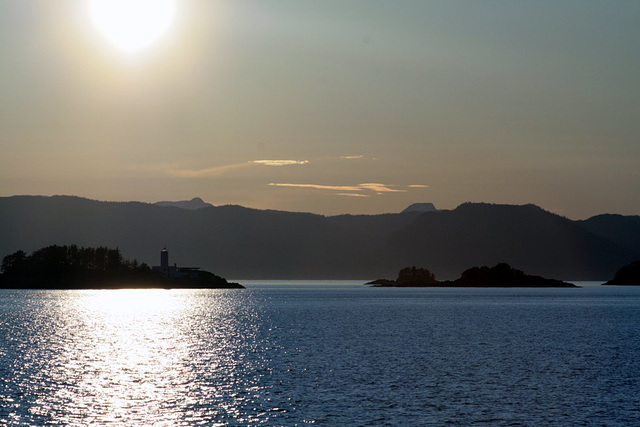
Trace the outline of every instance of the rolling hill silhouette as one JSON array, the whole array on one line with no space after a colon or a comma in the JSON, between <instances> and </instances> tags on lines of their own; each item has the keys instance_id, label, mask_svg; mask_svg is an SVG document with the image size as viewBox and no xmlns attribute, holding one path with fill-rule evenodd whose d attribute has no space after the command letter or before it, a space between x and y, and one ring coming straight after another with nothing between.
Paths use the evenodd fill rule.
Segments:
<instances>
[{"instance_id":1,"label":"rolling hill silhouette","mask_svg":"<svg viewBox=\"0 0 640 427\"><path fill-rule=\"evenodd\" d=\"M390 236L384 251L409 264L430 266L437 276L451 277L472 265L491 265L504 262L546 277L555 277L567 280L603 280L615 273L616 267L634 258L633 251L601 235L594 234L578 223L546 211L534 205L516 206L466 203L451 211L442 211L424 214L409 226Z\"/></svg>"},{"instance_id":2,"label":"rolling hill silhouette","mask_svg":"<svg viewBox=\"0 0 640 427\"><path fill-rule=\"evenodd\" d=\"M622 266L640 257L640 248L625 243L623 232L609 232L607 227L596 228L595 222L569 220L532 205L521 206L478 204L464 204L455 209L426 212L416 211L395 214L323 216L314 214L252 209L239 206L204 207L194 210L136 202L102 202L71 196L15 196L0 198L0 257L21 250L29 252L48 245L106 246L119 248L125 257L154 265L158 264L159 250L166 246L172 251L172 260L183 266L198 266L226 277L237 279L263 278L358 279L390 276L406 265L426 266L440 279L452 279L469 267L504 262L530 273L567 280L607 280ZM635 217L616 217L614 222L637 232Z\"/></svg>"}]
</instances>

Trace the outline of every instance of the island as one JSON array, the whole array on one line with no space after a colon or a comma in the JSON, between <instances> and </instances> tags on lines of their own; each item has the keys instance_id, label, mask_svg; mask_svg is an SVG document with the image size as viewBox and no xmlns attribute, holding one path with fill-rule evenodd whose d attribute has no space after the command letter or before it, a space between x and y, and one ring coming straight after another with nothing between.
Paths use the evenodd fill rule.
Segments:
<instances>
[{"instance_id":1,"label":"island","mask_svg":"<svg viewBox=\"0 0 640 427\"><path fill-rule=\"evenodd\" d=\"M423 268L409 267L400 270L397 280L381 279L366 283L375 287L506 287L575 288L580 287L573 284L559 280L545 278L540 276L528 275L521 271L513 268L504 262L492 267L475 267L465 270L459 279L451 281L437 281L435 275L428 270Z\"/></svg>"},{"instance_id":2,"label":"island","mask_svg":"<svg viewBox=\"0 0 640 427\"><path fill-rule=\"evenodd\" d=\"M640 286L640 260L624 266L617 271L615 277L602 285L617 286Z\"/></svg>"},{"instance_id":3,"label":"island","mask_svg":"<svg viewBox=\"0 0 640 427\"><path fill-rule=\"evenodd\" d=\"M170 288L231 289L243 289L242 285L230 282L210 272L194 267L186 268L168 265L168 252L165 248L161 253L161 265L157 267L150 267L146 264L124 259L119 249L112 249L105 247L87 248L74 245L66 246L53 245L36 250L30 256L21 250L4 257L0 269L0 288L7 289L91 289Z\"/></svg>"}]
</instances>

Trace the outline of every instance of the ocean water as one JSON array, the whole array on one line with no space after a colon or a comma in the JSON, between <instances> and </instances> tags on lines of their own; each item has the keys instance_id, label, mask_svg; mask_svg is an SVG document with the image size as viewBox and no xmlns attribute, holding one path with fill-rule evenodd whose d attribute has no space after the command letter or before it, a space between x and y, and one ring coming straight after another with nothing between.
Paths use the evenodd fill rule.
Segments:
<instances>
[{"instance_id":1,"label":"ocean water","mask_svg":"<svg viewBox=\"0 0 640 427\"><path fill-rule=\"evenodd\" d=\"M520 425L527 426L550 425L619 426L640 425L640 288L586 286L580 289L414 289L370 288L355 282L247 282L247 290L0 291L0 425L306 425Z\"/></svg>"}]
</instances>

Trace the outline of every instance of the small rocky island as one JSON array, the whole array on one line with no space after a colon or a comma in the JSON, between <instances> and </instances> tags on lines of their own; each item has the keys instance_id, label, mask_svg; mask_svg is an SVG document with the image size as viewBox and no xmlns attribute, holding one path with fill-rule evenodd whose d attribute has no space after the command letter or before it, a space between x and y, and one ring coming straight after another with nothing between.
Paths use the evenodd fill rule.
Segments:
<instances>
[{"instance_id":1,"label":"small rocky island","mask_svg":"<svg viewBox=\"0 0 640 427\"><path fill-rule=\"evenodd\" d=\"M105 247L91 248L79 247L75 245L67 246L52 245L38 250L29 255L22 251L18 251L3 258L0 270L0 288L9 289L114 289L137 288L166 288L237 289L245 287L237 283L230 283L225 279L207 271L194 268L168 267L168 253L165 248L161 253L161 266L151 268L143 262L124 260L119 250Z\"/></svg>"},{"instance_id":2,"label":"small rocky island","mask_svg":"<svg viewBox=\"0 0 640 427\"><path fill-rule=\"evenodd\" d=\"M396 280L380 279L367 283L376 287L540 287L544 288L557 287L575 288L579 286L570 283L558 280L529 275L504 263L501 263L493 267L475 267L465 270L459 278L453 281L436 281L434 274L427 269L412 267L405 268L400 271Z\"/></svg>"},{"instance_id":3,"label":"small rocky island","mask_svg":"<svg viewBox=\"0 0 640 427\"><path fill-rule=\"evenodd\" d=\"M613 279L612 279L602 285L623 286L640 286L640 260L639 260L623 267L617 271Z\"/></svg>"}]
</instances>

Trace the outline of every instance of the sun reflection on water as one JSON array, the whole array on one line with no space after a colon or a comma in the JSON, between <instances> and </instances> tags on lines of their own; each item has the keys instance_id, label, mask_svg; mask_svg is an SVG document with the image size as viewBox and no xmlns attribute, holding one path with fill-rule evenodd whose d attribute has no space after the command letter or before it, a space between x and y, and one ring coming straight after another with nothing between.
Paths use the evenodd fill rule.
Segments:
<instances>
[{"instance_id":1,"label":"sun reflection on water","mask_svg":"<svg viewBox=\"0 0 640 427\"><path fill-rule=\"evenodd\" d=\"M83 291L87 293L82 298L77 301L79 305L88 310L93 312L98 311L103 311L108 315L123 314L127 313L132 314L170 312L174 312L184 310L185 302L184 298L180 298L180 295L184 295L184 291L174 290L150 289L120 289L108 291L101 290L97 291Z\"/></svg>"},{"instance_id":2,"label":"sun reflection on water","mask_svg":"<svg viewBox=\"0 0 640 427\"><path fill-rule=\"evenodd\" d=\"M157 290L116 290L112 291L69 291L64 298L54 299L49 313L39 313L40 319L32 319L42 341L35 347L40 353L28 355L21 368L22 385L33 398L27 412L22 418L33 422L69 425L103 424L126 425L183 425L228 423L230 419L243 423L258 423L255 400L262 398L260 379L269 369L261 355L255 332L260 319L252 305L233 291ZM20 413L16 410L15 419L20 420Z\"/></svg>"},{"instance_id":3,"label":"sun reflection on water","mask_svg":"<svg viewBox=\"0 0 640 427\"><path fill-rule=\"evenodd\" d=\"M125 421L129 414L138 414L153 418L163 410L159 403L166 401L175 390L176 374L180 370L185 352L180 335L179 320L185 309L185 300L171 293L161 290L120 290L89 294L77 301L85 324L90 327L82 330L82 336L78 337L83 344L82 352L66 362L66 372L79 373L77 387L79 400L75 402L79 407L90 408L94 402L99 402L99 412L111 418L104 421ZM70 355L78 352L78 341L67 343Z\"/></svg>"}]
</instances>

